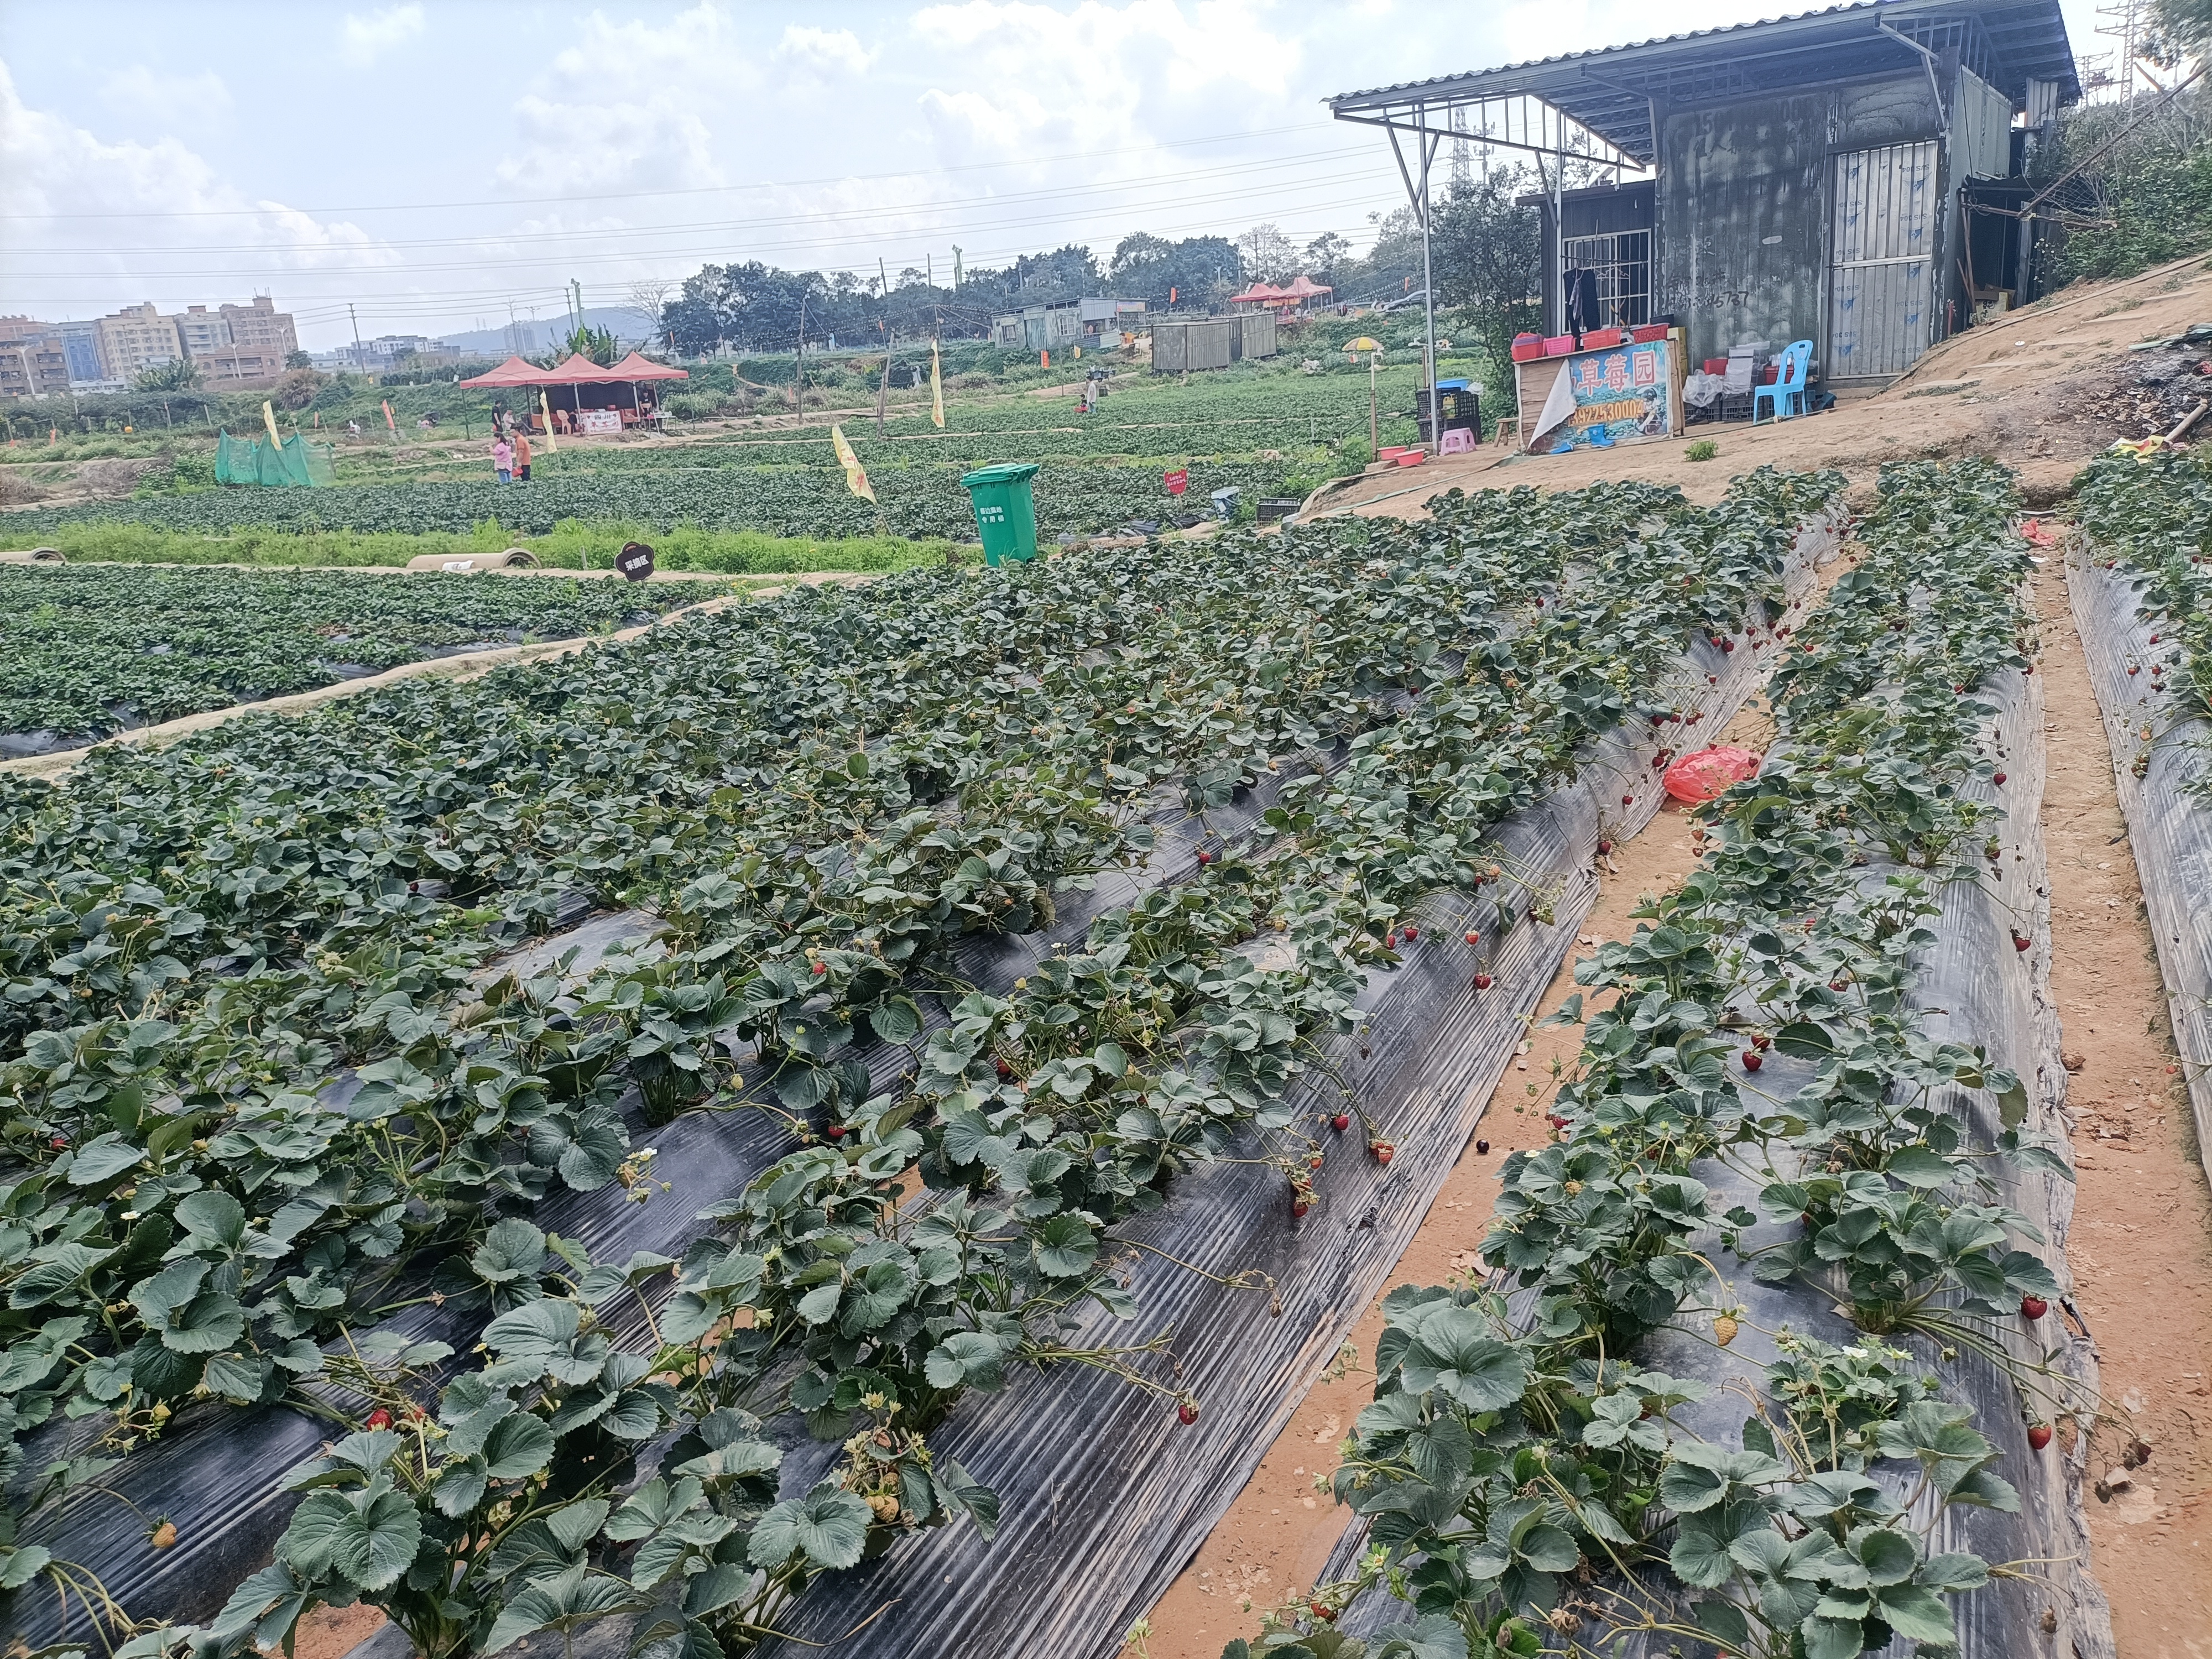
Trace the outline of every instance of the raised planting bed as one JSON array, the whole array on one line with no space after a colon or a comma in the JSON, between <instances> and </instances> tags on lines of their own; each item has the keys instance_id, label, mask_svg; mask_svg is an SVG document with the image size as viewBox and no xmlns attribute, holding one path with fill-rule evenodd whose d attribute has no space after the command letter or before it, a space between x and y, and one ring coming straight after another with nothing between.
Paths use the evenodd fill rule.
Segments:
<instances>
[{"instance_id":1,"label":"raised planting bed","mask_svg":"<svg viewBox=\"0 0 2212 1659\"><path fill-rule=\"evenodd\" d=\"M462 576L414 577L374 574L143 568L112 565L0 566L0 757L53 752L121 730L335 684L426 658L520 642L612 632L726 591L710 582L676 587L550 579L522 583Z\"/></svg>"},{"instance_id":2,"label":"raised planting bed","mask_svg":"<svg viewBox=\"0 0 2212 1659\"><path fill-rule=\"evenodd\" d=\"M2075 511L2081 533L2067 546L2069 584L2082 647L2111 744L2116 784L2168 999L2168 1014L2189 1090L2200 1157L2212 1172L2212 769L2206 763L2212 736L2212 470L2201 449L2136 459L2122 452L2093 461L2076 488Z\"/></svg>"},{"instance_id":3,"label":"raised planting bed","mask_svg":"<svg viewBox=\"0 0 2212 1659\"><path fill-rule=\"evenodd\" d=\"M1509 1158L1483 1281L1393 1293L1375 1404L1362 1412L1334 1489L1360 1516L1311 1601L1280 1609L1261 1650L1294 1654L1303 1634L1377 1631L1468 1652L1734 1653L1844 1659L1905 1639L1972 1656L2110 1654L2109 1611L2087 1568L2079 1466L2098 1407L2093 1352L2065 1297L2063 1239L2070 1212L2039 834L2041 699L2030 668L2009 476L1985 462L1887 469L1863 560L1799 632L1775 687L1779 739L1765 770L1705 810L1700 867L1635 931L1577 966L1587 1046L1557 1101L1557 1144Z\"/></svg>"}]
</instances>

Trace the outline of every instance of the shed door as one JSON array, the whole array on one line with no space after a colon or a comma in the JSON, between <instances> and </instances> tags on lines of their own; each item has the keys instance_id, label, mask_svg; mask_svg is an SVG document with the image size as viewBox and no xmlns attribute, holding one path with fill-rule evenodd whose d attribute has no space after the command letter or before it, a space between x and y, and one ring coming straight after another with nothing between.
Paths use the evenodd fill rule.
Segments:
<instances>
[{"instance_id":1,"label":"shed door","mask_svg":"<svg viewBox=\"0 0 2212 1659\"><path fill-rule=\"evenodd\" d=\"M1908 369L1930 343L1935 297L1936 144L1927 140L1841 154L1836 156L1831 246L1829 343L1826 379L1893 377Z\"/></svg>"}]
</instances>

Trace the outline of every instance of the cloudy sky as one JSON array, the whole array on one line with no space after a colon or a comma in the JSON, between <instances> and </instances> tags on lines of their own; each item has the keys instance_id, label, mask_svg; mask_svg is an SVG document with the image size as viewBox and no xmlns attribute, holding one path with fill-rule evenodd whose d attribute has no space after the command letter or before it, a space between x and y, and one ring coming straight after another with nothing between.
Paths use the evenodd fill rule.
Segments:
<instances>
[{"instance_id":1,"label":"cloudy sky","mask_svg":"<svg viewBox=\"0 0 2212 1659\"><path fill-rule=\"evenodd\" d=\"M1370 216L1404 199L1381 137L1330 123L1319 101L1330 94L1805 9L1787 0L981 0L927 4L834 1L422 0L351 6L312 0L0 0L0 313L86 316L147 298L166 309L272 292L317 349L350 337L349 301L363 334L440 331L561 313L562 285L579 279L587 305L618 305L638 278L680 278L711 258L859 270L988 264L1074 239L1103 253L1126 232L1231 234L1273 220L1302 242L1329 229L1361 240ZM2077 52L2092 50L2092 0L2065 0Z\"/></svg>"}]
</instances>

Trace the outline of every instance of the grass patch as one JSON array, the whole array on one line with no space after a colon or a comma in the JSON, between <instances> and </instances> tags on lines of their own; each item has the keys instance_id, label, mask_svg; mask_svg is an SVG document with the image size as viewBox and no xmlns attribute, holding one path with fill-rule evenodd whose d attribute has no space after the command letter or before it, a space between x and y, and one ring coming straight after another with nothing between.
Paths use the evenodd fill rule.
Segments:
<instances>
[{"instance_id":1,"label":"grass patch","mask_svg":"<svg viewBox=\"0 0 2212 1659\"><path fill-rule=\"evenodd\" d=\"M300 533L247 530L216 538L128 522L90 522L58 526L40 542L57 548L73 561L201 565L232 563L256 566L398 567L421 555L495 552L510 546L525 546L547 567L608 570L623 544L635 540L652 544L660 568L737 575L832 572L889 572L975 556L946 541L882 536L836 538L781 538L751 531L708 530L683 525L659 532L623 521L568 520L544 534L519 536L489 520L465 532L384 533L330 531Z\"/></svg>"}]
</instances>

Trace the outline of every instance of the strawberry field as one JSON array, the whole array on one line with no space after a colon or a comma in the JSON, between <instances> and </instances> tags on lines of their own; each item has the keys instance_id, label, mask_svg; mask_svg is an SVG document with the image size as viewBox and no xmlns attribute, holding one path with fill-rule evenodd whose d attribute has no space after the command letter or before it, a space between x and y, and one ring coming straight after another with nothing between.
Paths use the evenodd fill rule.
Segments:
<instances>
[{"instance_id":1,"label":"strawberry field","mask_svg":"<svg viewBox=\"0 0 2212 1659\"><path fill-rule=\"evenodd\" d=\"M1206 1395L1224 1357L1158 1316L1192 1286L1278 1344L1277 1305L1329 1290L1290 1279L1347 1160L1386 1196L1429 1108L1358 1084L1374 1002L1400 974L1443 975L1468 1003L1528 976L1564 894L1510 827L1625 732L1652 734L1600 789L1645 812L1674 727L1699 717L1741 626L1777 621L1797 526L1826 511L1840 480L1754 473L1712 510L1650 485L1440 498L1433 523L1352 522L1218 542L1200 560L1155 543L992 573L913 572L850 592L810 589L532 668L375 690L295 719L247 715L157 753L97 750L58 785L0 779L0 1027L9 1100L0 1195L6 1420L21 1468L0 1553L12 1625L49 1640L70 1620L147 1621L137 1652L278 1643L312 1607L369 1602L435 1659L621 1615L644 1653L744 1653L782 1624L820 1636L909 1556L1036 1539L1059 1500L969 1427L1017 1401L1100 1401L1233 1463L1257 1449L1212 1425L1250 1404ZM1203 1268L1146 1230L1182 1217L1254 1259ZM873 1626L874 1651L944 1651L921 1611ZM1098 1579L1109 1600L1139 1586L1071 1557L1052 1569ZM1018 1597L961 1616L1018 1617Z\"/></svg>"},{"instance_id":2,"label":"strawberry field","mask_svg":"<svg viewBox=\"0 0 2212 1659\"><path fill-rule=\"evenodd\" d=\"M2102 1602L2082 1585L2054 1424L2087 1430L2097 1408L2086 1345L2053 1328L2069 1171L2021 1000L2045 906L2033 825L2008 823L2006 803L2035 799L2039 711L2018 586L2027 571L2008 475L1985 462L1891 468L1856 568L1791 637L1772 684L1779 734L1763 771L1703 811L1697 872L1577 969L1583 987L1559 1018L1584 1026L1582 1059L1556 1097L1554 1145L1509 1159L1483 1278L1391 1296L1376 1390L1334 1479L1335 1495L1367 1519L1334 1582L1276 1614L1257 1649L1283 1656L1337 1653L1343 1628L1382 1629L1382 1653L1614 1653L1621 1638L1706 1652L1846 1659L1906 1638L1924 1651L2033 1652L2054 1628L2094 1641Z\"/></svg>"},{"instance_id":3,"label":"strawberry field","mask_svg":"<svg viewBox=\"0 0 2212 1659\"><path fill-rule=\"evenodd\" d=\"M602 634L723 592L715 583L640 586L602 580L291 572L147 569L117 566L0 566L0 752L35 752L195 713L312 689L455 650Z\"/></svg>"},{"instance_id":4,"label":"strawberry field","mask_svg":"<svg viewBox=\"0 0 2212 1659\"><path fill-rule=\"evenodd\" d=\"M1129 377L1089 415L1076 414L1072 397L951 400L942 432L923 414L901 412L878 437L872 416L845 419L844 427L869 471L878 503L852 495L832 455L827 423L617 446L538 447L529 486L498 486L477 445L453 453L445 437L428 444L448 458L391 462L379 451L345 455L339 489L291 491L193 488L197 462L179 462L173 485L143 489L137 498L14 512L5 520L17 545L45 540L72 551L71 532L125 524L203 538L248 531L425 535L460 532L494 519L513 534L543 535L563 521L622 520L653 534L679 526L795 537L974 538L974 520L960 474L988 461L1041 460L1035 493L1042 534L1082 536L1208 511L1211 491L1236 487L1246 500L1304 494L1344 466L1347 444L1362 458L1370 426L1366 375L1279 374L1185 386ZM1400 367L1383 374L1380 408L1387 423L1413 406L1416 369ZM1189 493L1170 495L1163 474L1187 469Z\"/></svg>"}]
</instances>

